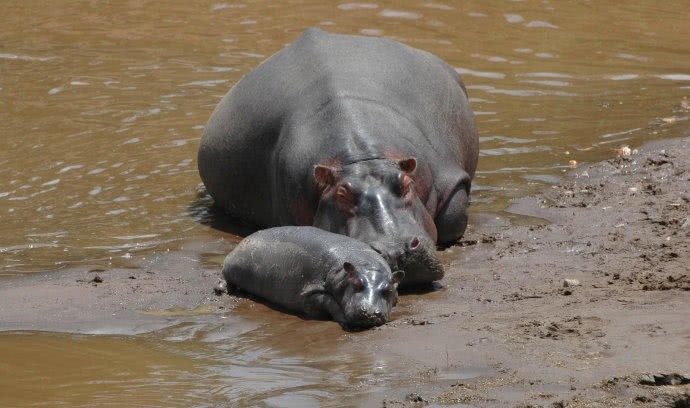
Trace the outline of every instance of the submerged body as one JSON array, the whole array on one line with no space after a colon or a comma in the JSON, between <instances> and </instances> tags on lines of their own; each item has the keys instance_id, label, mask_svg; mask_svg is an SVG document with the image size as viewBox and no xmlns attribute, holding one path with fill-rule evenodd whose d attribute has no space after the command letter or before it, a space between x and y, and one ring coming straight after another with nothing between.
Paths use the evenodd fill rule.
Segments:
<instances>
[{"instance_id":1,"label":"submerged body","mask_svg":"<svg viewBox=\"0 0 690 408\"><path fill-rule=\"evenodd\" d=\"M388 321L391 309L397 301L397 286L404 273L398 271L393 273L383 258L366 244L351 238L312 227L278 227L259 231L247 237L226 257L223 267L223 275L229 287L234 286L284 309L308 318L333 319L347 328L365 328L380 325Z\"/></svg>"},{"instance_id":2,"label":"submerged body","mask_svg":"<svg viewBox=\"0 0 690 408\"><path fill-rule=\"evenodd\" d=\"M453 68L431 54L394 41L376 38L330 34L310 28L295 42L272 56L241 79L220 102L206 126L199 150L198 164L202 180L218 205L231 214L261 227L283 225L309 225L353 237L369 244L385 258L394 269L401 268L406 272L406 284L430 282L444 275L435 251L435 242L452 242L463 235L467 222L466 210L478 155L478 138L463 83Z\"/></svg>"}]
</instances>

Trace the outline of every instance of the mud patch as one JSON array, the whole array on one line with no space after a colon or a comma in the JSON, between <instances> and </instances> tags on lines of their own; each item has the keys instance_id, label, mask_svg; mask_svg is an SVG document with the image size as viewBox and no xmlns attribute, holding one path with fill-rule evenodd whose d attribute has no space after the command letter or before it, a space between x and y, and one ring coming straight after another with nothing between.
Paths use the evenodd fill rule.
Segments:
<instances>
[{"instance_id":1,"label":"mud patch","mask_svg":"<svg viewBox=\"0 0 690 408\"><path fill-rule=\"evenodd\" d=\"M605 333L603 330L604 325L601 319L597 317L586 317L574 316L576 317L567 318L556 321L544 322L536 320L518 324L518 329L522 329L523 333L528 337L533 337L546 338L556 340L563 339L567 337L604 337Z\"/></svg>"},{"instance_id":2,"label":"mud patch","mask_svg":"<svg viewBox=\"0 0 690 408\"><path fill-rule=\"evenodd\" d=\"M687 299L690 238L689 203L690 138L644 146L637 153L592 165L580 165L561 183L548 189L540 196L516 200L510 211L551 222L528 225L482 224L472 223L464 239L440 257L449 264L443 284L446 289L433 298L401 299L409 312L406 325L387 324L380 332L382 338L366 338L381 348L387 332L394 329L395 349L389 353L406 364L431 366L431 373L468 361L491 366L494 374L483 378L460 380L447 386L436 375L420 376L418 371L409 371L386 398L379 399L389 406L410 407L419 405L584 407L589 406L687 406L689 385L676 377L648 377L648 386L639 382L640 376L648 372L681 373L690 366L687 351L689 303ZM449 318L440 321L438 310L450 313ZM412 391L423 401L405 399ZM675 385L662 385L670 378Z\"/></svg>"}]
</instances>

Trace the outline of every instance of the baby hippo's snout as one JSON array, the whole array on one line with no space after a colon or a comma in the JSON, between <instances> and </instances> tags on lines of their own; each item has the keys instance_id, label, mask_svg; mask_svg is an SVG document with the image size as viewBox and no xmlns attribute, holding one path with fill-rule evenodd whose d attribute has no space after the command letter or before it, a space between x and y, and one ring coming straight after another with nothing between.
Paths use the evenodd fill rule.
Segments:
<instances>
[{"instance_id":1,"label":"baby hippo's snout","mask_svg":"<svg viewBox=\"0 0 690 408\"><path fill-rule=\"evenodd\" d=\"M350 318L346 328L352 330L362 330L383 325L389 320L390 312L391 307L384 306L384 307L371 308L366 306L361 306L355 315Z\"/></svg>"},{"instance_id":2,"label":"baby hippo's snout","mask_svg":"<svg viewBox=\"0 0 690 408\"><path fill-rule=\"evenodd\" d=\"M359 320L372 327L379 326L383 324L389 320L390 310L388 307L385 311L378 307L374 308L369 308L362 306L360 310Z\"/></svg>"}]
</instances>

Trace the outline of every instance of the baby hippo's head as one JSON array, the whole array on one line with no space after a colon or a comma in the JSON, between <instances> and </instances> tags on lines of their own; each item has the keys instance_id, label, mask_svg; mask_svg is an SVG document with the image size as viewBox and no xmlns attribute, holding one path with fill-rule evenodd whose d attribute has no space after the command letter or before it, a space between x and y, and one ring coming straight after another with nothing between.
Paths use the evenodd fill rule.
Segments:
<instances>
[{"instance_id":1,"label":"baby hippo's head","mask_svg":"<svg viewBox=\"0 0 690 408\"><path fill-rule=\"evenodd\" d=\"M396 305L398 296L397 288L405 273L401 271L391 272L390 267L380 256L376 256L373 262L344 262L333 286L333 297L339 305L342 312L341 325L349 330L360 330L382 325L389 320L391 309Z\"/></svg>"}]
</instances>

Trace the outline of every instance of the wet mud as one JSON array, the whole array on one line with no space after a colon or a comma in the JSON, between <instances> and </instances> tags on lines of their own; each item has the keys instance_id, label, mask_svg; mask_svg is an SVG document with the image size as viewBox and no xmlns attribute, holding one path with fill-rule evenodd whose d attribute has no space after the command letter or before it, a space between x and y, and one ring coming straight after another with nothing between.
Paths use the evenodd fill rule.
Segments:
<instances>
[{"instance_id":1,"label":"wet mud","mask_svg":"<svg viewBox=\"0 0 690 408\"><path fill-rule=\"evenodd\" d=\"M386 371L371 383L345 387L320 402L322 406L337 406L346 399L358 406L413 407L432 405L482 406L686 406L690 400L688 378L690 291L690 137L646 144L637 153L589 165L578 165L562 180L539 195L516 200L509 211L535 221L515 226L502 217L474 214L464 240L439 252L447 272L443 281L422 291L403 291L389 323L375 329L354 333L342 332L335 322L303 321L293 316L288 318L249 299L214 293L224 253L235 244L230 239L188 244L186 249L131 260L131 268L84 268L9 278L0 289L4 312L0 330L42 330L74 333L137 334L191 323L207 327L231 324L233 336L271 322L276 323L263 341L287 355L304 353L305 336L315 332L328 341L309 340L314 358L332 353L378 363Z\"/></svg>"}]
</instances>

